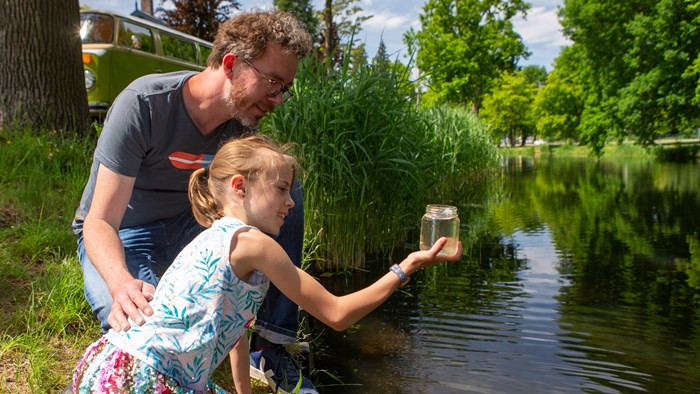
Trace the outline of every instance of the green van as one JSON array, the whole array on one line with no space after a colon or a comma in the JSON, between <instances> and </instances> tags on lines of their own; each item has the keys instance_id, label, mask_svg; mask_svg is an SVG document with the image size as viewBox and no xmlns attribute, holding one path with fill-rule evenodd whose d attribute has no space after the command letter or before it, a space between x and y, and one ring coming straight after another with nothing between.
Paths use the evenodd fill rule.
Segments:
<instances>
[{"instance_id":1,"label":"green van","mask_svg":"<svg viewBox=\"0 0 700 394\"><path fill-rule=\"evenodd\" d=\"M94 117L103 118L117 95L133 80L146 74L170 72L180 70L203 70L212 47L211 43L158 23L134 16L129 16L113 12L89 10L80 12L80 35L82 43L82 59L84 67L85 81L90 114Z\"/></svg>"}]
</instances>

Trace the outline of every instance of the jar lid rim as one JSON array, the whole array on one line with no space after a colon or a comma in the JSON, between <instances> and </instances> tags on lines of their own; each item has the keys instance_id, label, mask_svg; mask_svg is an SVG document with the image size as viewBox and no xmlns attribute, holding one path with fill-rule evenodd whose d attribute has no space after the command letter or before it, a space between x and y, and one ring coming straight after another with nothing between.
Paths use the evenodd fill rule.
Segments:
<instances>
[{"instance_id":1,"label":"jar lid rim","mask_svg":"<svg viewBox=\"0 0 700 394\"><path fill-rule=\"evenodd\" d=\"M458 211L458 210L455 206L438 204L428 204L426 207L426 212L429 212L434 214L438 214L457 215Z\"/></svg>"}]
</instances>

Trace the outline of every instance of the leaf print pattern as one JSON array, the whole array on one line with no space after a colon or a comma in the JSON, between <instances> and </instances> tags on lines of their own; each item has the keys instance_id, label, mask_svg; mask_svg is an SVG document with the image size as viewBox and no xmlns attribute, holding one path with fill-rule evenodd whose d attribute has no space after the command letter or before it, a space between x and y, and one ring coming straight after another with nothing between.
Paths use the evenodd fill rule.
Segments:
<instances>
[{"instance_id":1,"label":"leaf print pattern","mask_svg":"<svg viewBox=\"0 0 700 394\"><path fill-rule=\"evenodd\" d=\"M111 330L107 335L109 341L152 366L161 373L174 379L181 387L198 393L204 391L214 370L224 359L252 321L266 293L270 282L260 273L254 273L248 283L243 282L234 275L229 260L231 238L241 229L251 227L236 219L226 217L217 221L183 250L163 276L151 304L155 312L143 326L132 325L131 331L117 333Z\"/></svg>"},{"instance_id":2,"label":"leaf print pattern","mask_svg":"<svg viewBox=\"0 0 700 394\"><path fill-rule=\"evenodd\" d=\"M170 308L166 305L162 305L164 315L163 320L164 324L168 325L173 328L178 327L182 327L183 330L189 331L190 326L189 321L189 317L186 313L188 308L183 308L182 311L178 311L177 307Z\"/></svg>"}]
</instances>

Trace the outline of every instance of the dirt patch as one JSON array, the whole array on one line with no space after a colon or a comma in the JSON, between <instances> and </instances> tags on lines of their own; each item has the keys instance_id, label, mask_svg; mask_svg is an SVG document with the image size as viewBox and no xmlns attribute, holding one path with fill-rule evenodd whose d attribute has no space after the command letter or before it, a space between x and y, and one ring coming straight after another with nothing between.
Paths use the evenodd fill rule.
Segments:
<instances>
[{"instance_id":1,"label":"dirt patch","mask_svg":"<svg viewBox=\"0 0 700 394\"><path fill-rule=\"evenodd\" d=\"M13 226L19 222L21 217L17 211L11 207L2 207L0 210L0 230L7 228L9 228Z\"/></svg>"},{"instance_id":2,"label":"dirt patch","mask_svg":"<svg viewBox=\"0 0 700 394\"><path fill-rule=\"evenodd\" d=\"M17 362L19 357L12 357L13 352L9 349L0 359L0 392L5 393L32 393L31 389L29 386L26 378L29 373L29 363L26 359L23 364Z\"/></svg>"}]
</instances>

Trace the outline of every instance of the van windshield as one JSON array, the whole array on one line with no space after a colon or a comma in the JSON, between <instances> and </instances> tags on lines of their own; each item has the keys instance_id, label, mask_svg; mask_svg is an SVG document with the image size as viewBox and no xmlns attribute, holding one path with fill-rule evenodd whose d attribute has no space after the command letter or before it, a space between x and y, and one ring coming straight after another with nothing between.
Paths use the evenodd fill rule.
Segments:
<instances>
[{"instance_id":1,"label":"van windshield","mask_svg":"<svg viewBox=\"0 0 700 394\"><path fill-rule=\"evenodd\" d=\"M81 13L80 18L80 35L82 44L101 43L111 43L113 40L114 34L114 20L112 16L94 13Z\"/></svg>"}]
</instances>

